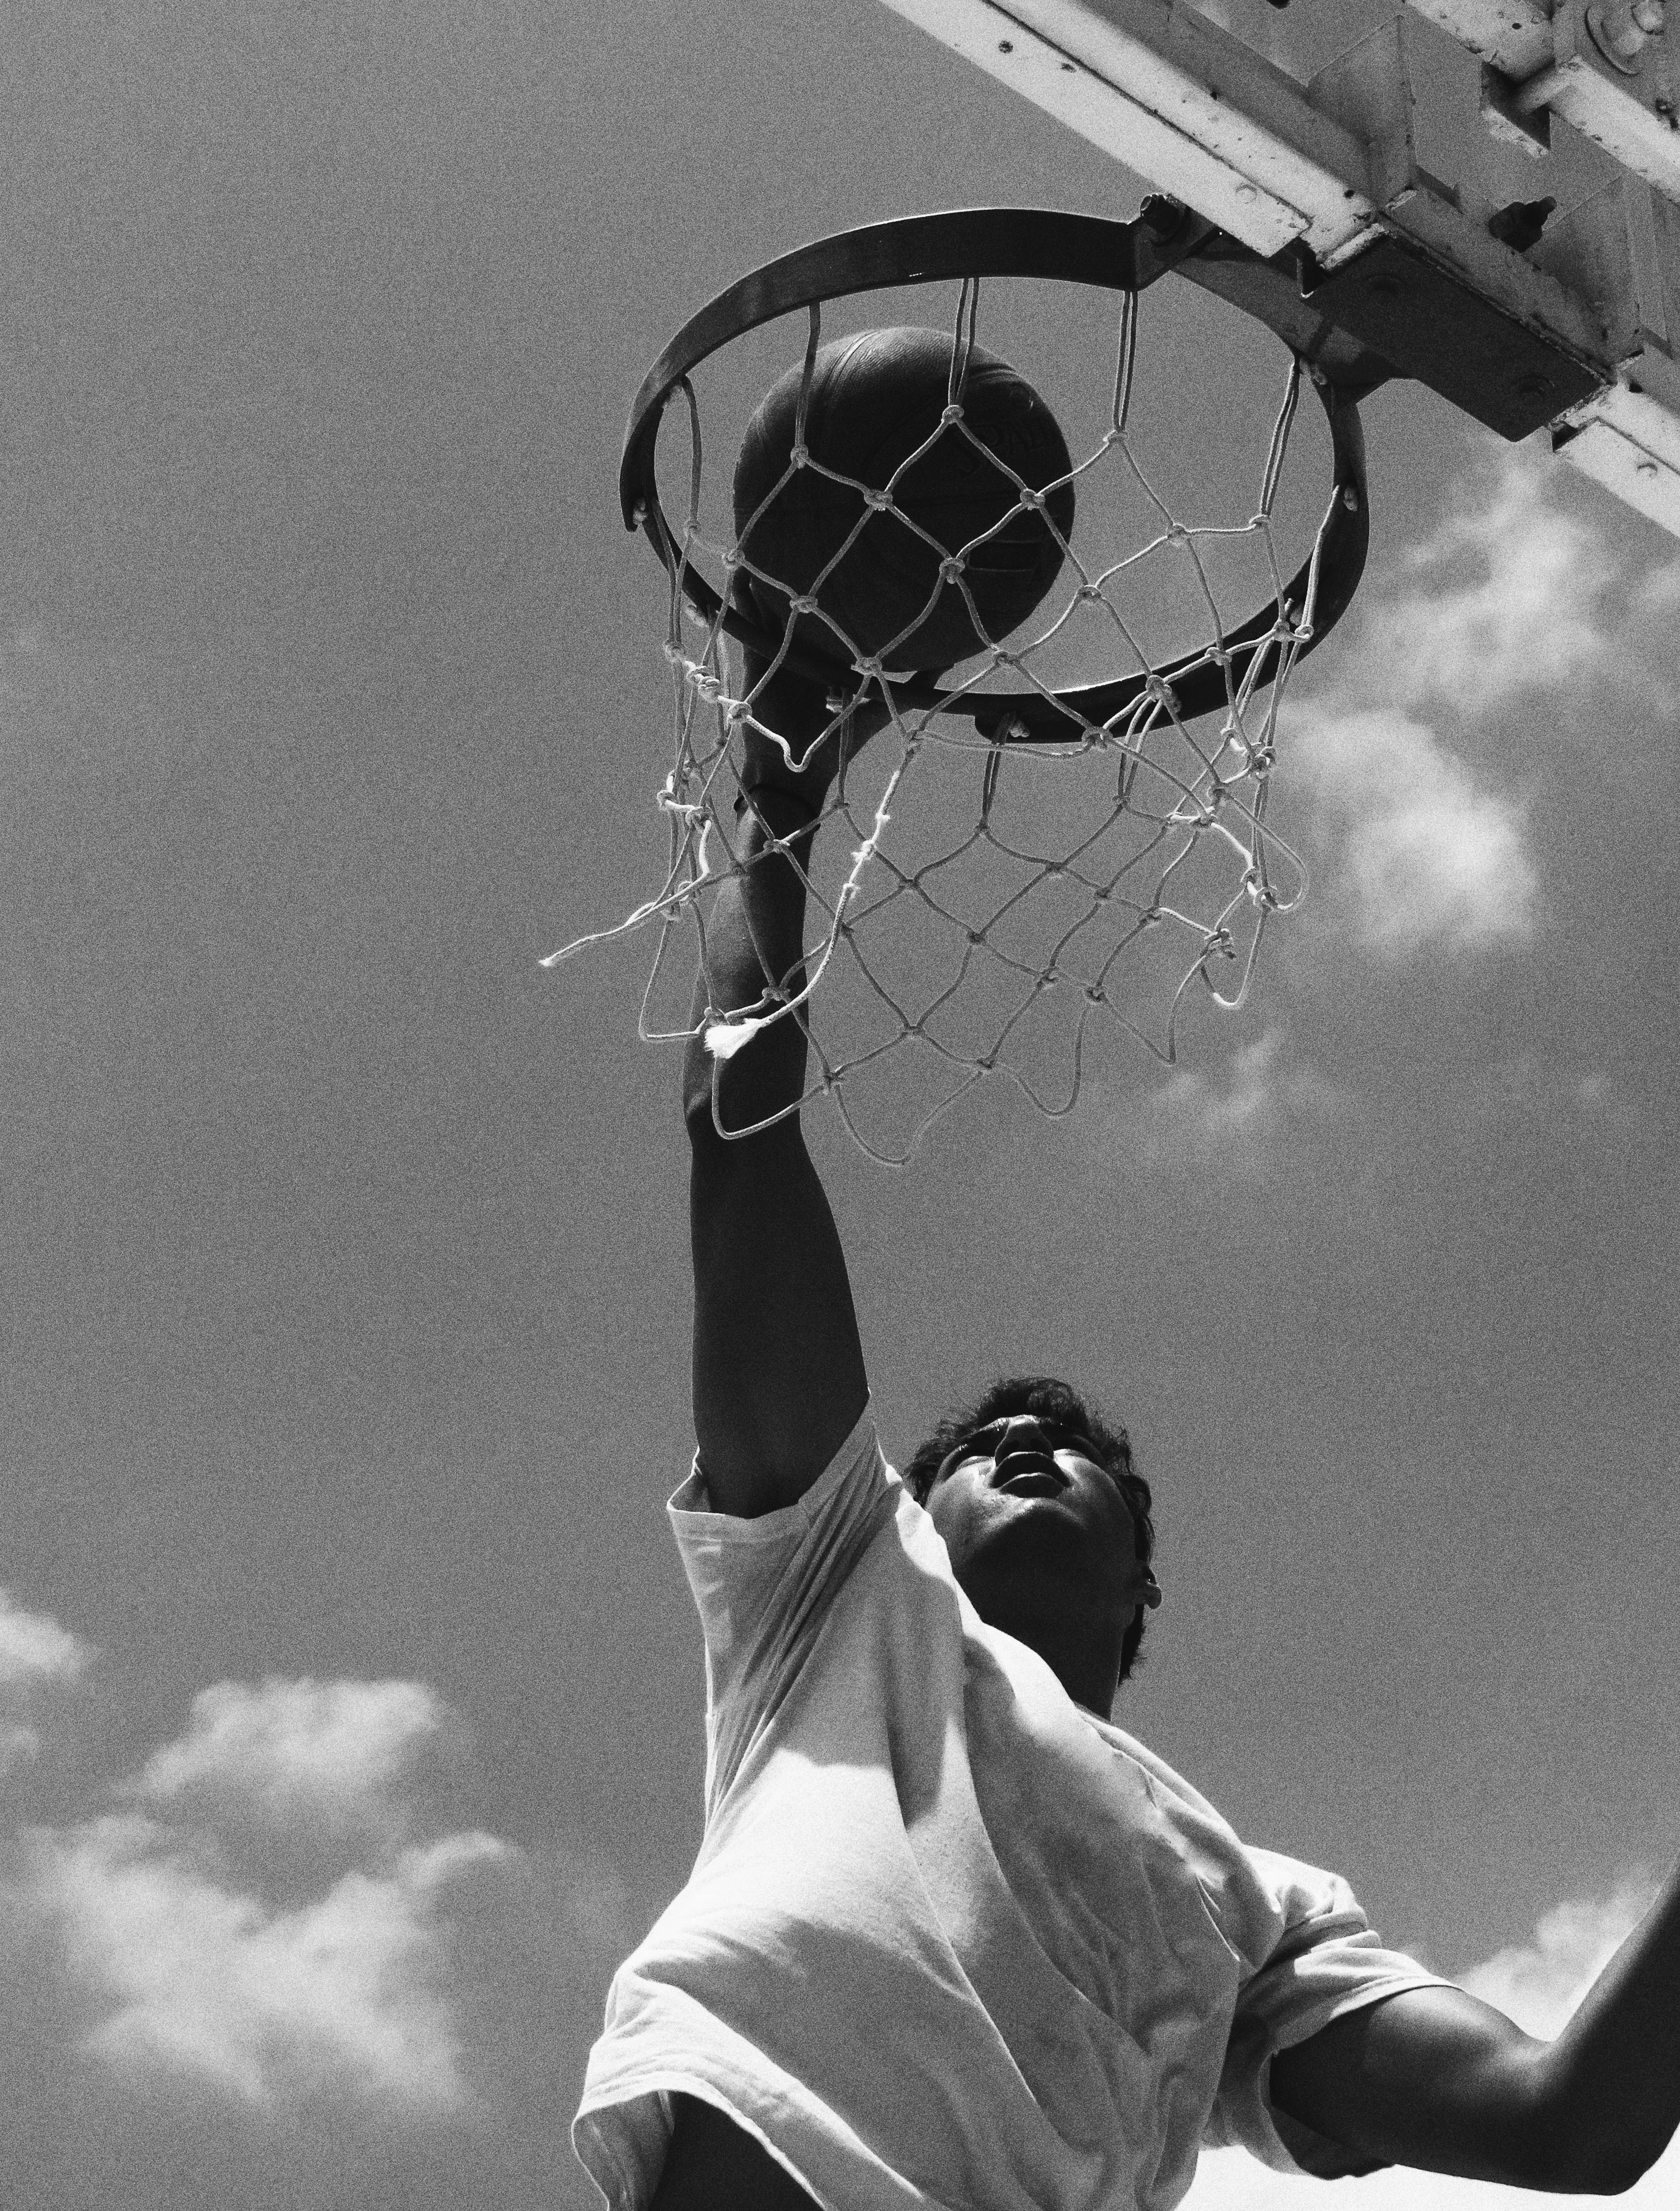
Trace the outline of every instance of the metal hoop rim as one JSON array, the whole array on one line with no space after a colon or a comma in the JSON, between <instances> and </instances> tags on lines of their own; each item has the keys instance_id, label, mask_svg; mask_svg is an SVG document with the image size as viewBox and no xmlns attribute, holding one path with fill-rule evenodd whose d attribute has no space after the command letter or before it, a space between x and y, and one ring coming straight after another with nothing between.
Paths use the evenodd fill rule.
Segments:
<instances>
[{"instance_id":1,"label":"metal hoop rim","mask_svg":"<svg viewBox=\"0 0 1680 2211\"><path fill-rule=\"evenodd\" d=\"M701 362L746 332L781 316L835 299L905 284L981 277L1043 278L1135 294L1209 247L1223 260L1271 265L1201 219L1165 203L1166 221L1147 211L1130 222L1047 209L973 208L900 218L836 233L779 256L729 285L681 326L643 382L630 410L619 470L619 500L627 528L642 530L700 620L803 674L832 684L837 666L763 629L730 606L684 560L659 498L656 471L657 435L668 401ZM943 691L932 676L877 679L898 706L947 712L970 720L994 742L1068 742L1082 728L1114 720L1149 691L1164 692L1175 717L1185 721L1226 707L1232 683L1271 681L1284 663L1278 652L1249 680L1247 665L1273 641L1279 607L1267 604L1225 638L1218 663L1201 651L1112 681L1053 692ZM1326 636L1355 595L1369 549L1369 502L1358 401L1372 386L1369 374L1343 381L1332 365L1311 363L1307 370L1329 421L1333 473L1333 494L1313 550L1283 590L1298 620L1317 571L1311 630L1292 649L1297 661Z\"/></svg>"}]
</instances>

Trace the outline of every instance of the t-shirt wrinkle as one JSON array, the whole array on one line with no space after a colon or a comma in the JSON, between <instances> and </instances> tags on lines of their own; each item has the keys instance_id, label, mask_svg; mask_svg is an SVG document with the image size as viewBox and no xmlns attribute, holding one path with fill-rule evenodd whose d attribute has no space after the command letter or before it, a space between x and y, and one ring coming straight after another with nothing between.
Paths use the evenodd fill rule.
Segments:
<instances>
[{"instance_id":1,"label":"t-shirt wrinkle","mask_svg":"<svg viewBox=\"0 0 1680 2211\"><path fill-rule=\"evenodd\" d=\"M577 2152L613 2211L645 2211L663 2166L675 2092L698 2095L734 2116L828 2211L1170 2211L1190 2184L1200 2146L1237 2141L1279 2170L1332 2175L1355 2168L1337 2147L1272 2111L1267 2089L1271 2057L1347 2011L1436 1978L1382 1945L1339 1877L1241 1842L1212 1805L1140 1742L1075 1706L1042 1658L981 1620L955 1581L938 1530L882 1459L867 1409L826 1469L797 1502L750 1521L714 1512L698 1463L671 1499L670 1517L705 1637L707 1760L704 1832L689 1881L614 1976L573 2133Z\"/></svg>"}]
</instances>

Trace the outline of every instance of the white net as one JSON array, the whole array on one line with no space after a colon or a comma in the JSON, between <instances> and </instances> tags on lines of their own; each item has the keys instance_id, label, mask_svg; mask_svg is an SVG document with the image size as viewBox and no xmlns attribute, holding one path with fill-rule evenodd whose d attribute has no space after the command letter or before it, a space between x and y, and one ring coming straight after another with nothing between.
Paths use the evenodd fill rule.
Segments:
<instances>
[{"instance_id":1,"label":"white net","mask_svg":"<svg viewBox=\"0 0 1680 2211\"><path fill-rule=\"evenodd\" d=\"M1079 1100L1097 1030L1118 1031L1171 1063L1194 997L1232 1009L1243 1003L1270 919L1297 906L1307 887L1302 860L1266 824L1280 705L1294 662L1312 636L1321 522L1302 594L1291 603L1273 514L1300 395L1301 364L1292 361L1251 510L1238 520L1183 523L1171 511L1131 427L1138 300L1126 294L1102 432L1071 470L1082 505L1055 588L1024 632L992 640L964 572L976 545L937 548L988 649L945 675L940 704L906 703L886 653L837 655L830 730L860 701L884 707L886 722L828 791L807 869L805 958L749 1009L725 1008L710 989L701 1027L717 1064L771 1021L797 1021L811 1042L806 1094L775 1118L826 1095L870 1157L899 1165L933 1120L985 1077L1006 1077L1046 1116L1067 1115ZM751 524L727 540L702 529L699 408L685 379L691 459L665 650L674 676L675 757L658 800L669 827L668 866L657 892L618 923L570 942L544 965L642 930L656 936L638 1024L645 1040L686 1040L693 957L707 977L707 917L719 888L746 864L740 742L749 724L800 763L756 709L807 617L828 621L820 584L782 597L788 609L779 651L750 685L722 621L696 616L685 590L695 572L740 602L743 578L779 583L742 549ZM1134 697L1098 721L1072 702L1056 667L1076 624L1098 640L1103 677L1137 675ZM990 738L976 734L972 701L1002 680L1024 700L1061 699L1055 739L1030 743L1006 712ZM1199 640L1161 676L1145 618L1165 591L1194 611ZM964 285L952 332L952 403L912 462L943 437L964 437L961 364L974 336L977 285ZM1129 543L1095 543L1083 525L1091 481L1110 472L1134 523ZM1238 542L1265 580L1270 624L1233 650L1233 633L1255 613L1253 581L1230 585L1229 550ZM822 572L831 571L903 478L908 461L885 487L844 477L861 496L857 526ZM1218 709L1187 720L1178 706L1187 678L1207 668L1223 672ZM1045 514L1044 494L982 447L1018 487L1015 513ZM812 460L797 438L775 496ZM811 311L805 378L816 355L819 317Z\"/></svg>"}]
</instances>

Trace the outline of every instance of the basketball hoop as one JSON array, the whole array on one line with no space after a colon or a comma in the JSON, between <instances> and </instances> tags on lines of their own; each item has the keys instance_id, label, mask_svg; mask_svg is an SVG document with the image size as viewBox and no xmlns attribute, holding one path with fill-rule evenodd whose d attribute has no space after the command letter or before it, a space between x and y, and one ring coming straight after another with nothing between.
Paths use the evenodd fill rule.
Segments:
<instances>
[{"instance_id":1,"label":"basketball hoop","mask_svg":"<svg viewBox=\"0 0 1680 2211\"><path fill-rule=\"evenodd\" d=\"M1280 700L1292 669L1326 636L1355 594L1369 538L1359 400L1387 376L1387 364L1315 313L1292 264L1265 261L1170 201L1151 201L1132 223L1034 209L971 209L883 223L819 241L765 264L722 293L678 332L636 395L619 482L625 524L645 533L668 573L676 727L674 765L659 799L670 828L669 866L660 892L614 927L577 940L544 964L651 924L659 934L638 1027L650 1041L692 1036L656 1016L674 928L692 921L705 972L707 900L744 865L734 736L746 723L787 746L753 712L762 686L785 667L821 681L837 719L868 696L885 711L901 749L876 795L860 798L849 763L830 795L818 839L807 892L821 928L801 966L746 1015L710 1007L700 1027L717 1063L771 1021L798 1019L813 1045L810 1095L830 1094L864 1151L898 1164L934 1118L986 1074L1004 1072L1048 1116L1069 1112L1079 1092L1089 1024L1106 1016L1170 1063L1186 992L1199 979L1221 1006L1242 1003L1269 915L1292 911L1306 891L1302 862L1265 823ZM1131 424L1139 294L1170 271L1197 283L1284 341L1289 377L1262 462L1257 506L1232 523L1186 524L1175 518L1136 452ZM1099 443L1053 485L1030 482L979 439L964 415L964 366L974 350L982 282L1045 279L1119 296L1115 362ZM801 442L826 303L887 288L956 283L948 406L883 484L824 467ZM980 619L964 570L985 540L938 545L903 505L907 472L945 437L964 438L1014 486L1015 505L999 523L1051 530L1073 590L1032 636L994 639ZM725 545L700 529L702 451L694 372L751 331L802 312L807 322L796 427L784 471ZM935 590L960 589L983 651L942 675L894 664L890 645L867 651L837 627L822 584L884 511L940 555ZM758 517L808 467L857 497L857 523L813 583L767 572L754 554ZM1304 558L1286 576L1273 539L1273 512L1302 382L1311 383L1328 427L1332 483ZM1056 523L1109 466L1147 520L1146 542L1123 555L1094 561ZM1156 657L1124 598L1151 563L1181 563L1202 644ZM865 1134L859 1089L911 1059L932 1081L931 1103L910 1109L909 1136ZM1215 540L1255 545L1266 603L1228 621L1209 578ZM675 524L661 498L657 448L662 421L680 394L691 432L687 514ZM1122 668L1073 683L1046 669L1070 624L1088 614ZM1025 763L1064 778L1085 771L1107 780L1073 823L1059 790L1050 808ZM958 827L937 779L977 751L982 770ZM724 639L764 672L732 693ZM1068 1009L1059 1037L1042 1033L1057 1007ZM836 651L813 647L824 621ZM835 987L849 966L861 988Z\"/></svg>"},{"instance_id":2,"label":"basketball hoop","mask_svg":"<svg viewBox=\"0 0 1680 2211\"><path fill-rule=\"evenodd\" d=\"M1002 278L1048 279L1106 289L1133 298L1175 268L1194 279L1197 253L1216 245L1226 263L1244 259L1275 282L1243 306L1300 349L1304 318L1266 312L1296 289L1295 281L1170 202L1157 201L1131 223L1040 209L977 209L923 215L864 227L814 242L760 267L721 293L679 331L643 383L632 408L619 473L620 503L627 527L642 530L699 621L805 674L831 681L833 666L751 622L686 562L684 536L674 531L661 504L655 466L657 435L668 403L706 359L757 326L841 297L913 283ZM1109 681L1053 693L964 687L948 692L925 678L891 685L898 706L965 717L987 740L1013 743L1054 742L1123 716L1154 688L1170 690L1178 717L1187 721L1224 708L1257 655L1262 663L1250 683L1271 681L1281 664L1274 609L1264 609L1224 636L1229 666L1201 652ZM1329 423L1333 464L1333 491L1314 553L1282 588L1282 600L1314 615L1293 643L1296 660L1329 633L1357 591L1369 540L1363 439L1357 403L1387 374L1386 366L1325 325L1318 354L1302 354Z\"/></svg>"}]
</instances>

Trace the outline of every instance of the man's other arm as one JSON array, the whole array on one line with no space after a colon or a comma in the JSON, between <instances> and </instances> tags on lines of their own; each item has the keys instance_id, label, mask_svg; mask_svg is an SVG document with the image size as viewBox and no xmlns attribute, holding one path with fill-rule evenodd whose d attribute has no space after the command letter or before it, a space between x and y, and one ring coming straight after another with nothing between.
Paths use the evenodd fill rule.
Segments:
<instances>
[{"instance_id":1,"label":"man's other arm","mask_svg":"<svg viewBox=\"0 0 1680 2211\"><path fill-rule=\"evenodd\" d=\"M1501 2013L1465 1992L1439 1986L1406 1991L1344 2018L1272 2061L1272 2099L1292 2117L1364 2158L1559 2193L1617 2194L1630 2187L1659 2158L1680 2123L1680 1869L1647 1916L1621 1945L1561 2035L1549 2044L1527 2036Z\"/></svg>"},{"instance_id":2,"label":"man's other arm","mask_svg":"<svg viewBox=\"0 0 1680 2211\"><path fill-rule=\"evenodd\" d=\"M716 1510L753 1517L797 1499L823 1470L863 1410L868 1391L849 1281L835 1222L795 1113L758 1135L728 1142L716 1130L752 1126L801 1097L806 1079L807 1039L796 1017L776 1021L729 1058L715 1060L701 1035L691 1040L685 1067L684 1105L692 1148L691 1227L695 1292L692 1387L698 1455ZM766 989L798 990L806 898L801 873L837 750L832 742L805 775L793 775L777 748L750 738L745 773L759 816L746 819L747 870L724 885L707 925L705 964L696 985L694 1020L764 1008ZM799 758L829 719L819 692L783 676L761 694L754 711L783 733Z\"/></svg>"}]
</instances>

